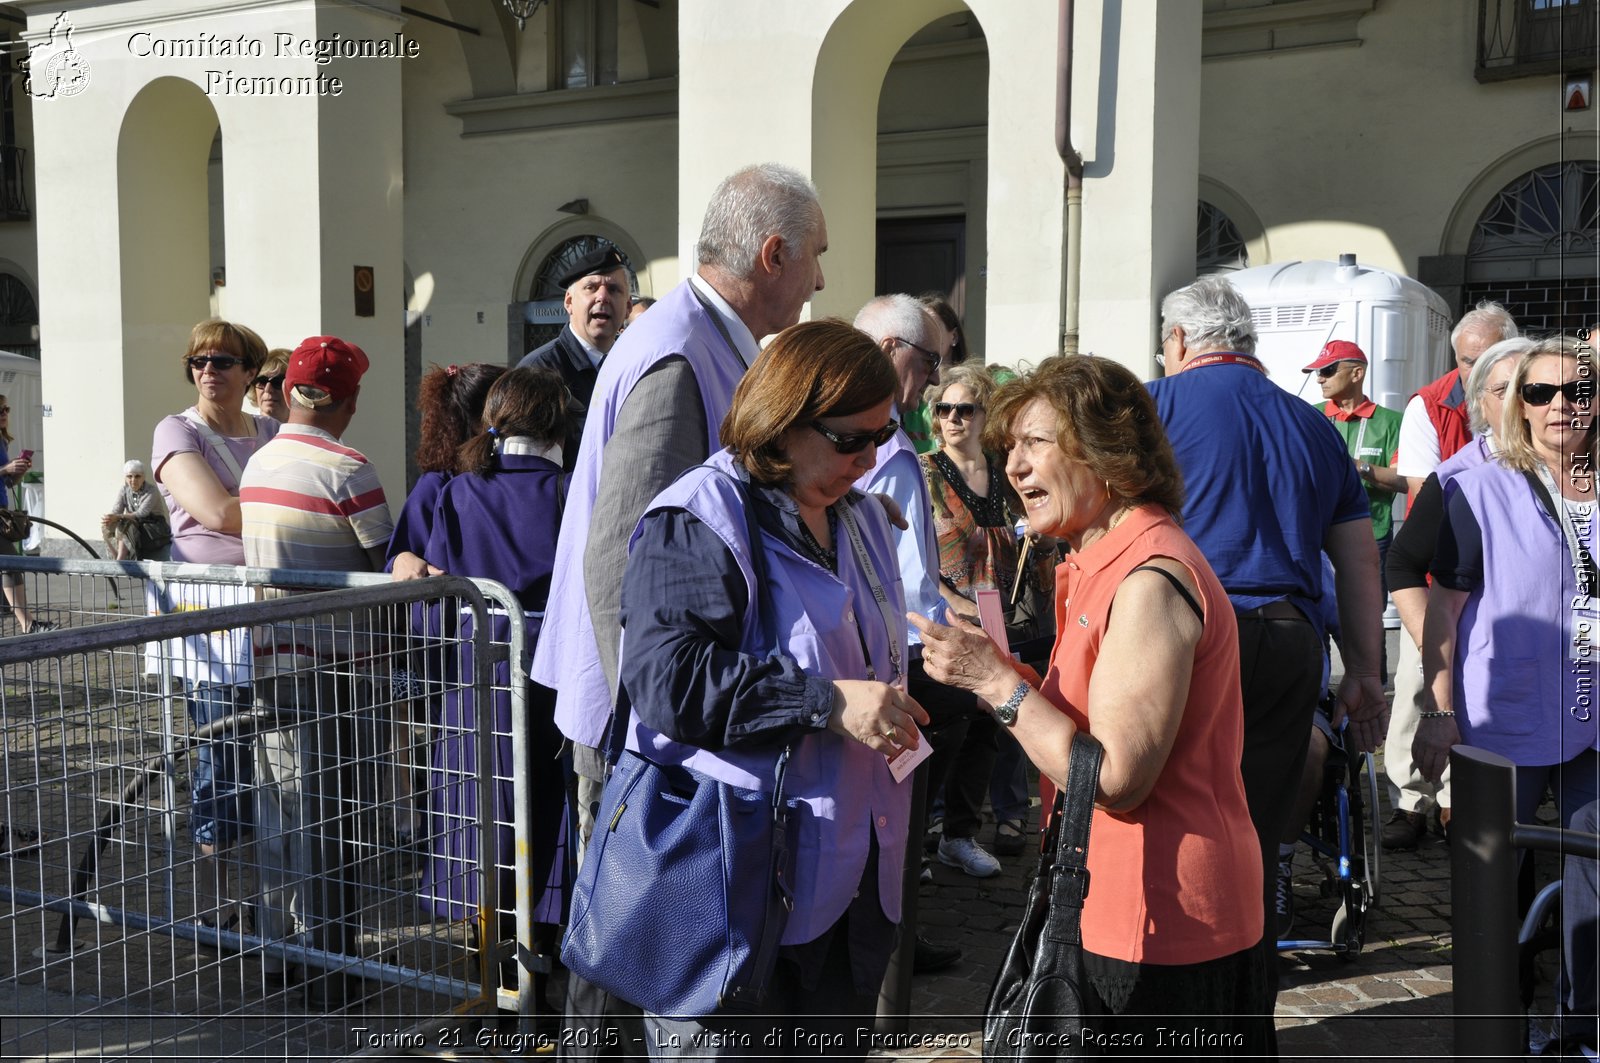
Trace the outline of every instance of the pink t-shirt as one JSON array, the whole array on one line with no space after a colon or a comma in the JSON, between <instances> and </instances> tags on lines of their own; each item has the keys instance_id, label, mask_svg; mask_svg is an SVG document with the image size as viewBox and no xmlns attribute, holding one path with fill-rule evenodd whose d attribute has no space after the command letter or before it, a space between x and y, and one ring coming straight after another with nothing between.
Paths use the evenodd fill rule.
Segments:
<instances>
[{"instance_id":1,"label":"pink t-shirt","mask_svg":"<svg viewBox=\"0 0 1600 1063\"><path fill-rule=\"evenodd\" d=\"M239 495L239 484L212 444L202 435L200 427L180 413L163 418L154 429L152 445L152 477L158 484L171 517L172 537L171 560L200 563L244 565L244 552L240 535L210 531L180 506L162 481L163 466L168 459L177 454L192 452L200 454L225 489L234 496ZM279 423L266 416L254 416L255 434L247 437L221 437L241 471L251 456L278 433Z\"/></svg>"}]
</instances>

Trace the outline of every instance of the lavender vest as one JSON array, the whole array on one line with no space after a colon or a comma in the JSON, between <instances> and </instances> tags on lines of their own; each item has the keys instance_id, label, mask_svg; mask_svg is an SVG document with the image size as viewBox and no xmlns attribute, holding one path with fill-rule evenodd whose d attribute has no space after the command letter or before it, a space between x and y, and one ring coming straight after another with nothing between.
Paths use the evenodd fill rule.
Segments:
<instances>
[{"instance_id":1,"label":"lavender vest","mask_svg":"<svg viewBox=\"0 0 1600 1063\"><path fill-rule=\"evenodd\" d=\"M769 585L757 587L748 544L748 528L738 488L711 468L733 472L730 454L721 450L698 469L688 472L652 502L649 512L682 507L715 532L735 555L750 595L741 650L753 654L781 653L796 660L806 674L831 679L867 679L861 639L867 642L876 676L885 681L891 676L890 638L894 639L905 662L906 634L903 623L890 632L841 525L838 548L840 574L835 576L763 532ZM803 943L820 936L844 914L861 879L874 833L880 850L878 890L885 916L893 922L900 919L901 884L912 784L895 782L881 754L825 729L808 734L793 748L785 783L786 792L801 803L792 837L796 853L795 906L782 942ZM712 752L672 741L633 718L627 745L660 762L682 764L744 789L770 789L774 757L773 750ZM879 503L867 496L853 493L848 499L877 577L898 617L905 611L889 526ZM765 596L781 639L775 649L762 630L758 602Z\"/></svg>"},{"instance_id":2,"label":"lavender vest","mask_svg":"<svg viewBox=\"0 0 1600 1063\"><path fill-rule=\"evenodd\" d=\"M1459 620L1453 667L1454 705L1464 742L1500 754L1518 764L1532 766L1564 763L1586 749L1600 748L1595 709L1600 661L1573 662L1567 653L1567 613L1576 584L1562 533L1521 473L1489 460L1456 475L1445 484L1445 504L1459 491L1469 503L1482 532L1484 583L1469 595ZM1600 548L1599 521L1591 521L1587 546L1593 555Z\"/></svg>"},{"instance_id":3,"label":"lavender vest","mask_svg":"<svg viewBox=\"0 0 1600 1063\"><path fill-rule=\"evenodd\" d=\"M1440 463L1434 470L1442 487L1459 474L1483 464L1492 456L1487 435L1478 435L1469 440L1468 444Z\"/></svg>"},{"instance_id":4,"label":"lavender vest","mask_svg":"<svg viewBox=\"0 0 1600 1063\"><path fill-rule=\"evenodd\" d=\"M584 582L583 570L588 531L603 470L603 449L613 434L622 405L638 381L658 362L677 355L687 359L697 381L712 451L720 448L719 427L746 366L719 331L713 314L700 303L687 280L672 290L623 333L599 370L563 516L543 634L536 650L530 672L534 680L557 691L555 721L564 736L586 746L600 746L614 704L599 657Z\"/></svg>"}]
</instances>

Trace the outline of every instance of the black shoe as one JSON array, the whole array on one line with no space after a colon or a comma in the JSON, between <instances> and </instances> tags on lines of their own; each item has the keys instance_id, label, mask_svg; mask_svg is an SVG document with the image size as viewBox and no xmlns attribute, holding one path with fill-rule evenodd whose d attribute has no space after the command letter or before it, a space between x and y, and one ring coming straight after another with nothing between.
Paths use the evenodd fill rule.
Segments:
<instances>
[{"instance_id":1,"label":"black shoe","mask_svg":"<svg viewBox=\"0 0 1600 1063\"><path fill-rule=\"evenodd\" d=\"M1397 809L1383 827L1381 837L1383 849L1394 851L1414 851L1427 831L1427 817L1425 813L1408 811Z\"/></svg>"},{"instance_id":2,"label":"black shoe","mask_svg":"<svg viewBox=\"0 0 1600 1063\"><path fill-rule=\"evenodd\" d=\"M996 854L1002 856L1019 856L1026 848L1027 838L1024 821L1020 819L997 821L993 848Z\"/></svg>"},{"instance_id":3,"label":"black shoe","mask_svg":"<svg viewBox=\"0 0 1600 1063\"><path fill-rule=\"evenodd\" d=\"M926 974L938 972L952 967L962 959L963 953L959 947L952 945L939 945L928 940L919 933L915 940L913 967L913 974Z\"/></svg>"}]
</instances>

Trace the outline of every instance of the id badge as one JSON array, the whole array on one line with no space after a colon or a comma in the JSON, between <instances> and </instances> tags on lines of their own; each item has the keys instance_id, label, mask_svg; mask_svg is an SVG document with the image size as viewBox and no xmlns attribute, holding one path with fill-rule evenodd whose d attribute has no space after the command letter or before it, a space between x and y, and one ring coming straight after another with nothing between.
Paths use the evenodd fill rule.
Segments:
<instances>
[{"instance_id":1,"label":"id badge","mask_svg":"<svg viewBox=\"0 0 1600 1063\"><path fill-rule=\"evenodd\" d=\"M1595 663L1597 647L1600 643L1600 599L1591 596L1575 595L1571 598L1568 620L1568 640L1569 656L1571 660L1589 663Z\"/></svg>"}]
</instances>

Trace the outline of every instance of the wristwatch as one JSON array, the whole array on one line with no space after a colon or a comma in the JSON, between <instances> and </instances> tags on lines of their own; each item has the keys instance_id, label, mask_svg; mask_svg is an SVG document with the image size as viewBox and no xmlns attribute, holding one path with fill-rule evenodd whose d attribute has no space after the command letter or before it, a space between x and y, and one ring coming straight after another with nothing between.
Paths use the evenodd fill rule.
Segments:
<instances>
[{"instance_id":1,"label":"wristwatch","mask_svg":"<svg viewBox=\"0 0 1600 1063\"><path fill-rule=\"evenodd\" d=\"M1372 470L1372 465L1369 463L1357 463L1357 470L1359 475L1365 477L1371 474Z\"/></svg>"},{"instance_id":2,"label":"wristwatch","mask_svg":"<svg viewBox=\"0 0 1600 1063\"><path fill-rule=\"evenodd\" d=\"M1003 703L994 707L993 712L998 721L1004 725L1009 726L1013 725L1017 719L1019 707L1032 688L1026 681L1020 681L1008 699Z\"/></svg>"}]
</instances>

